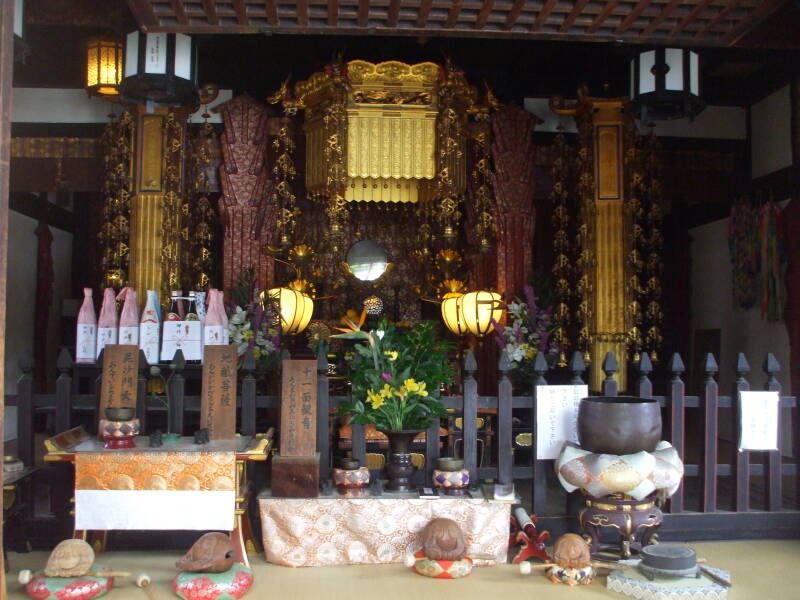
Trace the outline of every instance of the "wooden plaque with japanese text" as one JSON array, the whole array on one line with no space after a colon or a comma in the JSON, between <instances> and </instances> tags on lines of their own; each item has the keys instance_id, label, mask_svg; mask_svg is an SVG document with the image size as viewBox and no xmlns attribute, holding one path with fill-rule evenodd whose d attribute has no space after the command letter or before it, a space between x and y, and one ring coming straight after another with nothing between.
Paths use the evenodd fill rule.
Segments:
<instances>
[{"instance_id":1,"label":"wooden plaque with japanese text","mask_svg":"<svg viewBox=\"0 0 800 600\"><path fill-rule=\"evenodd\" d=\"M201 415L200 427L209 429L209 440L230 440L235 438L236 428L237 386L237 358L235 345L211 345L205 347L202 372Z\"/></svg>"},{"instance_id":2,"label":"wooden plaque with japanese text","mask_svg":"<svg viewBox=\"0 0 800 600\"><path fill-rule=\"evenodd\" d=\"M281 426L280 431L280 456L285 457L313 457L316 452L316 425L317 381L316 360L299 360L285 359L282 364Z\"/></svg>"},{"instance_id":3,"label":"wooden plaque with japanese text","mask_svg":"<svg viewBox=\"0 0 800 600\"><path fill-rule=\"evenodd\" d=\"M103 350L103 357L101 387L101 410L109 407L137 407L137 384L139 364L139 345L106 345ZM104 418L102 410L99 418Z\"/></svg>"}]
</instances>

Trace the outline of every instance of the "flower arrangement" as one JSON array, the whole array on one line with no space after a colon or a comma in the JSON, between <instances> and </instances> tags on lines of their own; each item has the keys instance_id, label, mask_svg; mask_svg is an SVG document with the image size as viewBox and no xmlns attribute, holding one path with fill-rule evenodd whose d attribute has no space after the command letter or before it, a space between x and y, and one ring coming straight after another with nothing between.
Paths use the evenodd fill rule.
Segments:
<instances>
[{"instance_id":1,"label":"flower arrangement","mask_svg":"<svg viewBox=\"0 0 800 600\"><path fill-rule=\"evenodd\" d=\"M342 402L339 415L351 415L353 423L372 424L380 431L425 430L436 420L446 415L446 410L439 397L439 384L451 382L454 373L448 357L453 344L438 339L435 322L421 322L407 328L398 327L383 319L375 330L368 332L360 330L367 313L362 313L358 323L346 318L342 320L349 326L333 337L360 340L354 347L355 352L348 365L352 387L353 402Z\"/></svg>"},{"instance_id":2,"label":"flower arrangement","mask_svg":"<svg viewBox=\"0 0 800 600\"><path fill-rule=\"evenodd\" d=\"M242 357L249 348L252 352L256 363L256 372L262 374L276 366L280 353L280 331L278 325L278 309L264 297L264 292L255 285L251 271L245 271L231 291L230 295L232 302L228 308L229 317L228 328L231 343L236 345L238 357Z\"/></svg>"},{"instance_id":3,"label":"flower arrangement","mask_svg":"<svg viewBox=\"0 0 800 600\"><path fill-rule=\"evenodd\" d=\"M559 348L550 338L550 334L554 328L552 320L552 307L542 310L537 305L538 300L531 285L524 286L525 302L517 298L507 306L508 321L506 327L495 322L496 340L501 349L506 350L512 368L524 376L533 376L534 359L539 352L547 352L546 357L549 362L557 358Z\"/></svg>"}]
</instances>

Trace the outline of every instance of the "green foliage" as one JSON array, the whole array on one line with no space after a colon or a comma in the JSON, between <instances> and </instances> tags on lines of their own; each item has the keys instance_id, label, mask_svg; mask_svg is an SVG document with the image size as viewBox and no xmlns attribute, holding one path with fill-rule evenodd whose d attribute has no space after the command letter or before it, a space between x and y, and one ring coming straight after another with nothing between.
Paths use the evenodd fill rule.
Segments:
<instances>
[{"instance_id":1,"label":"green foliage","mask_svg":"<svg viewBox=\"0 0 800 600\"><path fill-rule=\"evenodd\" d=\"M376 330L368 333L357 329L334 337L361 340L354 346L355 354L349 364L353 402L342 402L340 416L350 414L354 423L372 424L382 431L427 429L437 419L446 415L446 411L439 397L439 385L450 383L455 375L447 355L453 348L450 342L438 339L435 322L421 322L409 328L396 327L384 319Z\"/></svg>"}]
</instances>

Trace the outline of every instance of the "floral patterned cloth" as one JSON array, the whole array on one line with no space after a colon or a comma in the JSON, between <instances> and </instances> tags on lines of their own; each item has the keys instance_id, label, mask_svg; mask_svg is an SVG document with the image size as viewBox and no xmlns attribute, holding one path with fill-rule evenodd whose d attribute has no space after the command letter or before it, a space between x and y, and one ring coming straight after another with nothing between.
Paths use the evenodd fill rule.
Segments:
<instances>
[{"instance_id":1,"label":"floral patterned cloth","mask_svg":"<svg viewBox=\"0 0 800 600\"><path fill-rule=\"evenodd\" d=\"M419 533L432 518L445 517L457 521L464 532L470 554L486 554L495 556L498 562L506 561L511 504L489 502L479 499L399 499L381 498L351 499L295 499L261 498L259 502L266 559L270 562L292 567L352 564L374 564L403 562L406 556L420 550ZM475 564L490 564L476 559Z\"/></svg>"}]
</instances>

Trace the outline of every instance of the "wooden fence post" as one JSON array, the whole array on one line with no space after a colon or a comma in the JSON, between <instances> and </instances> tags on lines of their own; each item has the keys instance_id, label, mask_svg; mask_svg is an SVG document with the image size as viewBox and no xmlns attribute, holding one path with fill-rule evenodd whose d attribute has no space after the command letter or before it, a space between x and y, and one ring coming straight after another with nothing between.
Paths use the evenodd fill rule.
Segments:
<instances>
[{"instance_id":1,"label":"wooden fence post","mask_svg":"<svg viewBox=\"0 0 800 600\"><path fill-rule=\"evenodd\" d=\"M547 498L546 461L538 459L537 446L538 442L537 429L537 422L538 386L548 385L545 376L550 368L542 352L536 354L534 362L534 371L536 376L531 385L531 413L532 443L531 447L532 457L532 501L531 514L544 515L547 510Z\"/></svg>"},{"instance_id":2,"label":"wooden fence post","mask_svg":"<svg viewBox=\"0 0 800 600\"><path fill-rule=\"evenodd\" d=\"M28 358L21 358L17 363L22 372L17 385L17 416L18 456L26 466L33 467L35 460L34 437L34 417L35 411L33 393L33 380L32 376L33 366L32 361Z\"/></svg>"},{"instance_id":3,"label":"wooden fence post","mask_svg":"<svg viewBox=\"0 0 800 600\"><path fill-rule=\"evenodd\" d=\"M137 377L137 393L136 398L137 417L140 422L140 430L143 435L147 430L147 410L148 406L147 389L148 374L150 370L150 366L147 361L144 351L139 349L139 371Z\"/></svg>"},{"instance_id":4,"label":"wooden fence post","mask_svg":"<svg viewBox=\"0 0 800 600\"><path fill-rule=\"evenodd\" d=\"M767 511L779 511L782 507L782 467L781 463L782 429L782 410L779 403L777 429L777 450L767 452L765 463L765 480L768 490L768 496ZM763 369L767 376L765 384L765 390L772 391L777 391L780 399L781 386L775 376L780 370L780 365L774 355L770 352L764 358Z\"/></svg>"},{"instance_id":5,"label":"wooden fence post","mask_svg":"<svg viewBox=\"0 0 800 600\"><path fill-rule=\"evenodd\" d=\"M478 484L477 455L477 405L478 397L477 382L474 376L478 367L473 351L469 350L466 357L464 366L466 375L463 382L464 390L462 419L463 453L466 469L469 470L470 488L476 488Z\"/></svg>"},{"instance_id":6,"label":"wooden fence post","mask_svg":"<svg viewBox=\"0 0 800 600\"><path fill-rule=\"evenodd\" d=\"M610 396L614 397L618 395L618 391L619 385L613 375L619 371L617 360L613 352L608 352L605 357L602 364L602 369L606 376L606 377L602 384L602 392L604 396Z\"/></svg>"},{"instance_id":7,"label":"wooden fence post","mask_svg":"<svg viewBox=\"0 0 800 600\"><path fill-rule=\"evenodd\" d=\"M512 412L512 385L508 376L511 366L506 350L501 350L498 366L499 375L498 386L498 438L497 452L498 482L503 485L513 484Z\"/></svg>"},{"instance_id":8,"label":"wooden fence post","mask_svg":"<svg viewBox=\"0 0 800 600\"><path fill-rule=\"evenodd\" d=\"M252 349L248 348L245 353L242 364L242 369L244 373L241 384L241 399L240 430L242 435L247 436L252 436L256 434L256 379L254 375L256 364Z\"/></svg>"},{"instance_id":9,"label":"wooden fence post","mask_svg":"<svg viewBox=\"0 0 800 600\"><path fill-rule=\"evenodd\" d=\"M738 451L738 436L741 429L741 421L740 400L738 392L751 390L746 377L750 371L750 367L744 353L739 353L737 359L735 370L737 376L735 384L736 397L732 402L733 439L731 464L735 466L735 473L734 493L735 511L744 512L749 510L750 460L750 455L748 451Z\"/></svg>"},{"instance_id":10,"label":"wooden fence post","mask_svg":"<svg viewBox=\"0 0 800 600\"><path fill-rule=\"evenodd\" d=\"M640 356L638 367L639 377L637 383L637 393L640 398L653 398L653 388L652 383L648 376L653 371L652 363L648 353L643 351Z\"/></svg>"},{"instance_id":11,"label":"wooden fence post","mask_svg":"<svg viewBox=\"0 0 800 600\"><path fill-rule=\"evenodd\" d=\"M712 353L708 353L705 358L704 367L705 378L704 387L704 400L705 428L704 443L702 508L705 513L716 512L717 508L718 441L718 385L714 377L718 370L718 364Z\"/></svg>"},{"instance_id":12,"label":"wooden fence post","mask_svg":"<svg viewBox=\"0 0 800 600\"><path fill-rule=\"evenodd\" d=\"M92 422L92 428L90 432L95 434L100 433L97 431L99 424L99 420L105 416L102 407L102 376L104 360L104 349L101 349L100 353L96 361L95 365L97 372L92 384L93 389L92 392L95 396L94 409L94 418Z\"/></svg>"},{"instance_id":13,"label":"wooden fence post","mask_svg":"<svg viewBox=\"0 0 800 600\"><path fill-rule=\"evenodd\" d=\"M671 374L669 402L670 406L671 442L676 449L681 460L685 462L684 432L685 426L685 387L680 375L686 370L684 364L679 354L675 352L670 359L669 368ZM684 512L684 493L685 485L682 481L680 486L670 500L670 513L676 513Z\"/></svg>"},{"instance_id":14,"label":"wooden fence post","mask_svg":"<svg viewBox=\"0 0 800 600\"><path fill-rule=\"evenodd\" d=\"M71 412L72 408L71 404L72 384L71 370L73 366L72 358L68 349L65 346L60 352L56 364L59 374L56 381L55 416L54 428L56 433L61 433L71 428Z\"/></svg>"},{"instance_id":15,"label":"wooden fence post","mask_svg":"<svg viewBox=\"0 0 800 600\"><path fill-rule=\"evenodd\" d=\"M327 481L330 477L330 447L332 440L330 434L330 407L329 392L328 361L326 352L323 344L319 344L316 367L317 371L317 408L316 415L317 421L316 425L317 431L316 446L320 456L320 481Z\"/></svg>"},{"instance_id":16,"label":"wooden fence post","mask_svg":"<svg viewBox=\"0 0 800 600\"><path fill-rule=\"evenodd\" d=\"M167 383L168 405L168 419L169 433L176 433L182 436L184 425L184 409L185 379L183 373L185 365L185 359L182 350L178 349L175 353L172 361L170 367L173 371Z\"/></svg>"}]
</instances>

